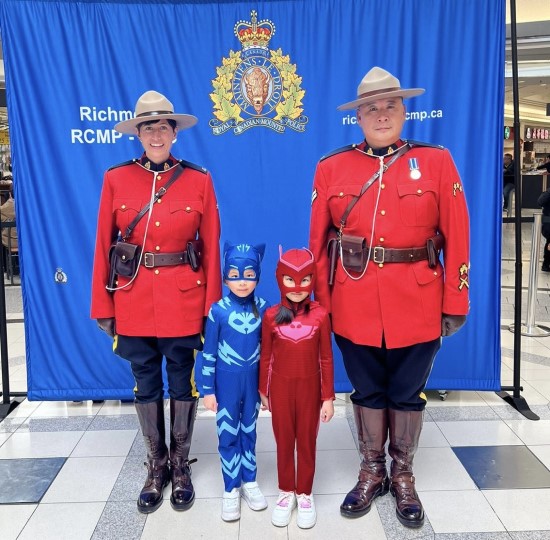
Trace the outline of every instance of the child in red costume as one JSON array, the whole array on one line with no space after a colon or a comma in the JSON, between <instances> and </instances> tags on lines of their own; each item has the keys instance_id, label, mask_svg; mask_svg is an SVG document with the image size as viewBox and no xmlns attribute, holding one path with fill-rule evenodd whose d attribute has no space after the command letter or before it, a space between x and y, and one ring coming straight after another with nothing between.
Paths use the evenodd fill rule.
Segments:
<instances>
[{"instance_id":1,"label":"child in red costume","mask_svg":"<svg viewBox=\"0 0 550 540\"><path fill-rule=\"evenodd\" d=\"M263 408L271 410L273 429L277 446L277 458L278 480L280 492L272 517L272 524L283 527L288 525L294 506L298 506L297 525L301 528L312 528L316 521L316 513L312 493L312 487L315 469L316 440L320 421L328 422L334 414L334 380L330 322L327 310L310 298L316 276L315 263L312 253L306 249L292 249L283 254L280 247L280 258L275 272L281 293L281 303L268 309L265 313L262 323L262 337L259 390ZM297 467L294 457L296 449Z\"/></svg>"}]
</instances>

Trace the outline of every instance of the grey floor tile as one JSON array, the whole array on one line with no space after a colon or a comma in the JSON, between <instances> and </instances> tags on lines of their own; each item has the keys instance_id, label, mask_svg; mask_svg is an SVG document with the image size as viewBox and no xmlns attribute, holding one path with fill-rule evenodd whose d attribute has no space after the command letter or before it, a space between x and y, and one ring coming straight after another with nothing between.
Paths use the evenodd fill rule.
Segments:
<instances>
[{"instance_id":1,"label":"grey floor tile","mask_svg":"<svg viewBox=\"0 0 550 540\"><path fill-rule=\"evenodd\" d=\"M95 530L91 540L139 540L141 536L146 520L146 515L139 513L136 508L136 502L122 501L120 502L107 502Z\"/></svg>"},{"instance_id":2,"label":"grey floor tile","mask_svg":"<svg viewBox=\"0 0 550 540\"><path fill-rule=\"evenodd\" d=\"M10 459L0 460L0 504L11 504L36 503L40 501L51 484L65 463L66 458L38 458L34 459Z\"/></svg>"},{"instance_id":3,"label":"grey floor tile","mask_svg":"<svg viewBox=\"0 0 550 540\"><path fill-rule=\"evenodd\" d=\"M498 416L490 407L484 406L450 406L440 407L432 406L429 411L431 416L434 421L470 421L493 420L499 420Z\"/></svg>"},{"instance_id":4,"label":"grey floor tile","mask_svg":"<svg viewBox=\"0 0 550 540\"><path fill-rule=\"evenodd\" d=\"M510 537L514 540L548 540L550 537L550 530L544 531L524 531L518 532L516 531L510 532Z\"/></svg>"},{"instance_id":5,"label":"grey floor tile","mask_svg":"<svg viewBox=\"0 0 550 540\"><path fill-rule=\"evenodd\" d=\"M499 417L504 420L525 420L525 416L521 413L509 405L498 406L496 405L491 405L491 407ZM546 405L533 405L529 407L532 412L538 415L541 420L550 420L550 408Z\"/></svg>"},{"instance_id":6,"label":"grey floor tile","mask_svg":"<svg viewBox=\"0 0 550 540\"><path fill-rule=\"evenodd\" d=\"M92 421L93 417L81 416L74 416L76 417L58 418L29 418L18 428L18 434L24 431L33 432L52 432L75 431L86 431L89 427Z\"/></svg>"},{"instance_id":7,"label":"grey floor tile","mask_svg":"<svg viewBox=\"0 0 550 540\"><path fill-rule=\"evenodd\" d=\"M112 416L96 415L90 425L88 429L93 431L110 430L130 430L139 429L139 421L136 415L126 415Z\"/></svg>"},{"instance_id":8,"label":"grey floor tile","mask_svg":"<svg viewBox=\"0 0 550 540\"><path fill-rule=\"evenodd\" d=\"M512 538L509 533L501 532L490 533L486 532L477 532L473 533L469 532L470 533L443 533L435 534L434 540L509 540Z\"/></svg>"},{"instance_id":9,"label":"grey floor tile","mask_svg":"<svg viewBox=\"0 0 550 540\"><path fill-rule=\"evenodd\" d=\"M144 464L146 460L145 454L142 456L128 456L125 461L109 496L108 502L124 502L133 501L134 505L144 484L147 474L147 470Z\"/></svg>"}]
</instances>

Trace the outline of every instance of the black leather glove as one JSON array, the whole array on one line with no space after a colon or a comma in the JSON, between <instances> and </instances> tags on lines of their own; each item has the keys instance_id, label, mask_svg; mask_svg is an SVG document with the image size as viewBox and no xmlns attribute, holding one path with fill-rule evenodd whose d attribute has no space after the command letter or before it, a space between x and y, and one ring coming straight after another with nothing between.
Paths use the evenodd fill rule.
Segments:
<instances>
[{"instance_id":1,"label":"black leather glove","mask_svg":"<svg viewBox=\"0 0 550 540\"><path fill-rule=\"evenodd\" d=\"M114 337L115 335L115 318L98 318L97 320L97 324L100 329L107 333L110 337Z\"/></svg>"},{"instance_id":2,"label":"black leather glove","mask_svg":"<svg viewBox=\"0 0 550 540\"><path fill-rule=\"evenodd\" d=\"M454 334L465 324L466 320L466 315L452 315L442 314L441 327L441 337L448 337Z\"/></svg>"}]
</instances>

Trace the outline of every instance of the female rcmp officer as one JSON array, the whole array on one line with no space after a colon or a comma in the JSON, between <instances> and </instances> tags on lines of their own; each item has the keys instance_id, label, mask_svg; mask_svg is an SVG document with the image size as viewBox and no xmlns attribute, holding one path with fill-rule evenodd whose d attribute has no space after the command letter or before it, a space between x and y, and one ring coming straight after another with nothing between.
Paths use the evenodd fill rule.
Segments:
<instances>
[{"instance_id":1,"label":"female rcmp officer","mask_svg":"<svg viewBox=\"0 0 550 540\"><path fill-rule=\"evenodd\" d=\"M115 128L118 132L138 137L144 149L142 157L112 167L105 173L99 209L92 286L91 318L97 319L98 326L114 339L114 352L130 362L135 381L135 404L147 451L148 477L136 503L141 513L154 512L163 501L163 488L172 480L171 506L176 510L186 510L192 505L195 495L191 480L189 454L198 398L193 379L194 350L201 348L200 333L210 305L221 298L221 286L219 246L220 226L216 199L210 174L202 167L173 157L171 151L177 132L192 127L198 118L185 114L175 114L172 103L157 91L147 91L137 101L134 118L117 124ZM163 196L150 206L126 240L141 247L142 254L134 277L119 277L112 291L107 288L109 272L109 248L114 239L127 228L160 188L166 185L175 174L180 174ZM170 401L170 447L168 451L165 439L162 363L165 357ZM202 240L201 261L198 267L187 246L196 239Z\"/></svg>"}]
</instances>

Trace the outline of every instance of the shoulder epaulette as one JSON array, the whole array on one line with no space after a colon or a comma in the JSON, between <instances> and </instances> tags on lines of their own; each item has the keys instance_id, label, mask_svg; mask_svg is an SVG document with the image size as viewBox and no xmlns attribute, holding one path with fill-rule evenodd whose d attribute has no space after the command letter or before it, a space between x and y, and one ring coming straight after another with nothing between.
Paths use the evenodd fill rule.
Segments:
<instances>
[{"instance_id":1,"label":"shoulder epaulette","mask_svg":"<svg viewBox=\"0 0 550 540\"><path fill-rule=\"evenodd\" d=\"M357 146L357 144L350 144L352 145L347 145L343 147L337 149L321 157L320 161L322 161L337 154L345 152L351 150L355 149Z\"/></svg>"},{"instance_id":2,"label":"shoulder epaulette","mask_svg":"<svg viewBox=\"0 0 550 540\"><path fill-rule=\"evenodd\" d=\"M185 160L179 160L179 162L183 167L187 167L196 170L205 174L208 172L207 169L201 166Z\"/></svg>"},{"instance_id":3,"label":"shoulder epaulette","mask_svg":"<svg viewBox=\"0 0 550 540\"><path fill-rule=\"evenodd\" d=\"M435 148L443 150L445 147L441 145L434 144L420 141L412 140L408 139L410 140L405 141L412 147L418 146L423 147L428 147Z\"/></svg>"},{"instance_id":4,"label":"shoulder epaulette","mask_svg":"<svg viewBox=\"0 0 550 540\"><path fill-rule=\"evenodd\" d=\"M137 162L137 159L132 159L113 166L112 166L108 169L109 171L117 168L133 164Z\"/></svg>"}]
</instances>

